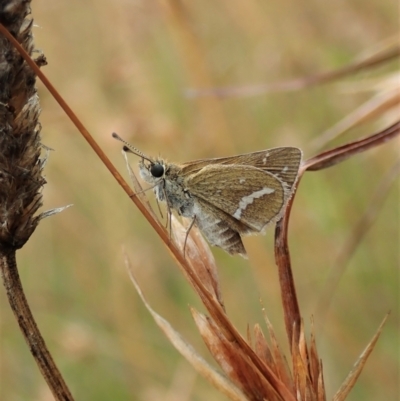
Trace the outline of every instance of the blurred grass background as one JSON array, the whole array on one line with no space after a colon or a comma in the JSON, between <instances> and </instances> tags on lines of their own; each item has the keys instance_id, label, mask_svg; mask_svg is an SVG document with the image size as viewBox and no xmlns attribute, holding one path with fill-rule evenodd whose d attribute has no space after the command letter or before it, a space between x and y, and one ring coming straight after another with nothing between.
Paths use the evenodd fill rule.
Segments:
<instances>
[{"instance_id":1,"label":"blurred grass background","mask_svg":"<svg viewBox=\"0 0 400 401\"><path fill-rule=\"evenodd\" d=\"M301 147L309 158L309 142L370 98L370 93L353 90L355 85L365 90L364 78L378 80L397 67L396 63L337 83L291 93L277 93L242 99L186 99L183 91L188 88L278 82L338 68L398 33L398 3L394 1L243 1L129 1L53 2L38 0L32 3L36 47L43 50L50 64L43 69L122 173L127 176L118 142L110 138L113 130L151 156L160 154L173 162L220 156L288 145ZM123 245L132 259L138 279L153 307L173 324L207 359L208 355L192 321L187 305L203 309L161 243L46 90L38 83L42 109L42 142L53 149L45 171L48 183L44 190L44 210L72 203L74 207L44 221L18 256L21 276L31 307L49 347L77 400L221 400L226 399L202 378L197 376L158 330L138 298L124 268L122 253ZM391 316L349 400L396 400L399 395L399 185L391 190L378 218L349 262L317 337L328 394L333 395L389 310ZM370 202L372 194L398 157L398 140L358 156L330 170L307 174L301 182L292 213L290 240L292 261L301 309L307 326L311 315L315 312L326 278L355 225ZM273 250L273 228L266 235L245 239L250 261L231 257L214 248L228 314L244 336L248 325L263 321L260 298L285 348L286 344ZM52 400L19 331L1 290L1 400ZM389 122L388 116L356 128L335 144L383 129Z\"/></svg>"}]
</instances>

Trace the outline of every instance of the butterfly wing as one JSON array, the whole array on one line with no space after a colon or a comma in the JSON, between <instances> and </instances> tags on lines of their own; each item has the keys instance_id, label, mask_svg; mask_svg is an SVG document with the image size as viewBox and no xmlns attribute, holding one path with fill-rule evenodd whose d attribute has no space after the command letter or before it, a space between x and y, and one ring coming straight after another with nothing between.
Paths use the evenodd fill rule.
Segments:
<instances>
[{"instance_id":1,"label":"butterfly wing","mask_svg":"<svg viewBox=\"0 0 400 401\"><path fill-rule=\"evenodd\" d=\"M242 242L241 235L248 233L254 232L254 230L242 223L204 199L198 197L196 204L196 212L195 223L209 242L211 245L220 247L232 255L239 254L246 258L246 251Z\"/></svg>"},{"instance_id":2,"label":"butterfly wing","mask_svg":"<svg viewBox=\"0 0 400 401\"><path fill-rule=\"evenodd\" d=\"M196 173L185 177L185 188L193 195L227 214L248 227L252 231L260 231L270 222L275 221L279 218L285 202L290 193L285 188L282 181L271 173L249 165L227 165L218 163L207 165Z\"/></svg>"},{"instance_id":3,"label":"butterfly wing","mask_svg":"<svg viewBox=\"0 0 400 401\"><path fill-rule=\"evenodd\" d=\"M268 172L281 179L286 185L289 190L296 181L302 157L302 151L294 147L281 147L250 153L222 158L206 159L202 159L189 162L180 165L183 175L188 175L196 173L207 166L215 164L222 165L243 165L252 166Z\"/></svg>"}]
</instances>

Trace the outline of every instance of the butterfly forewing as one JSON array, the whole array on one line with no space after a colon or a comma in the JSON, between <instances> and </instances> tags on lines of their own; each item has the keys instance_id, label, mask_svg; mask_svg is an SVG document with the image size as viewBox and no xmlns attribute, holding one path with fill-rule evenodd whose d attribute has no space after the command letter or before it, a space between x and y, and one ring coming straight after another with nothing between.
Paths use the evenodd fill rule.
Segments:
<instances>
[{"instance_id":1,"label":"butterfly forewing","mask_svg":"<svg viewBox=\"0 0 400 401\"><path fill-rule=\"evenodd\" d=\"M278 176L282 181L286 183L287 188L291 188L296 181L301 160L302 154L300 149L292 147L281 147L250 153L222 158L202 159L181 164L182 172L183 175L187 175L195 173L207 166L215 164L222 165L244 165L253 166L271 173Z\"/></svg>"},{"instance_id":2,"label":"butterfly forewing","mask_svg":"<svg viewBox=\"0 0 400 401\"><path fill-rule=\"evenodd\" d=\"M255 231L260 231L272 220L279 214L284 204L285 198L285 192L281 180L267 172L249 165L238 165L212 164L203 168L195 174L191 174L185 181L185 185L187 189L192 195L202 199L236 219Z\"/></svg>"},{"instance_id":3,"label":"butterfly forewing","mask_svg":"<svg viewBox=\"0 0 400 401\"><path fill-rule=\"evenodd\" d=\"M267 171L279 177L285 184L287 188L291 188L297 179L302 154L301 150L297 148L286 147L284 148L276 148L260 152L261 154L257 155L253 158L249 155L251 160L254 160L254 166Z\"/></svg>"}]
</instances>

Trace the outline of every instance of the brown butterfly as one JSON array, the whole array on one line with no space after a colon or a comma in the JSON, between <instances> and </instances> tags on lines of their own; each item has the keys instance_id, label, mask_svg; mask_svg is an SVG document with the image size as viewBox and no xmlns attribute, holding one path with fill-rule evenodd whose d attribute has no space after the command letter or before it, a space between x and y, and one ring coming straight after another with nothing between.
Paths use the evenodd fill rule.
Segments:
<instances>
[{"instance_id":1,"label":"brown butterfly","mask_svg":"<svg viewBox=\"0 0 400 401\"><path fill-rule=\"evenodd\" d=\"M220 247L231 254L247 255L240 236L244 235L262 233L267 225L280 219L286 204L293 192L297 179L303 151L293 147L282 147L222 158L196 160L180 164L169 163L162 159L154 159L147 156L120 138L116 133L112 136L125 143L124 150L129 151L141 157L139 164L140 174L143 180L152 185L157 199L166 202L169 210L174 209L182 216L189 218L200 230L211 245Z\"/></svg>"}]
</instances>

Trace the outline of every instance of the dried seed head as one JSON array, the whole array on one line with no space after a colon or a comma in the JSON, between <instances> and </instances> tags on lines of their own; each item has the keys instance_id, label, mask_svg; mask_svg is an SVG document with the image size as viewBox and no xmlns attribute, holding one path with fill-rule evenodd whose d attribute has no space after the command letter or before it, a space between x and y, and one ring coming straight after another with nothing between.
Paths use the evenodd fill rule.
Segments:
<instances>
[{"instance_id":1,"label":"dried seed head","mask_svg":"<svg viewBox=\"0 0 400 401\"><path fill-rule=\"evenodd\" d=\"M42 202L41 189L45 182L41 174L43 167L43 162L40 158L41 153L39 116L40 108L35 86L35 75L7 38L0 34L0 249L4 250L21 248L33 232L41 216L34 216ZM25 18L30 13L29 1L5 1L0 4L0 20L30 55L33 53L32 35L31 31L32 19Z\"/></svg>"}]
</instances>

